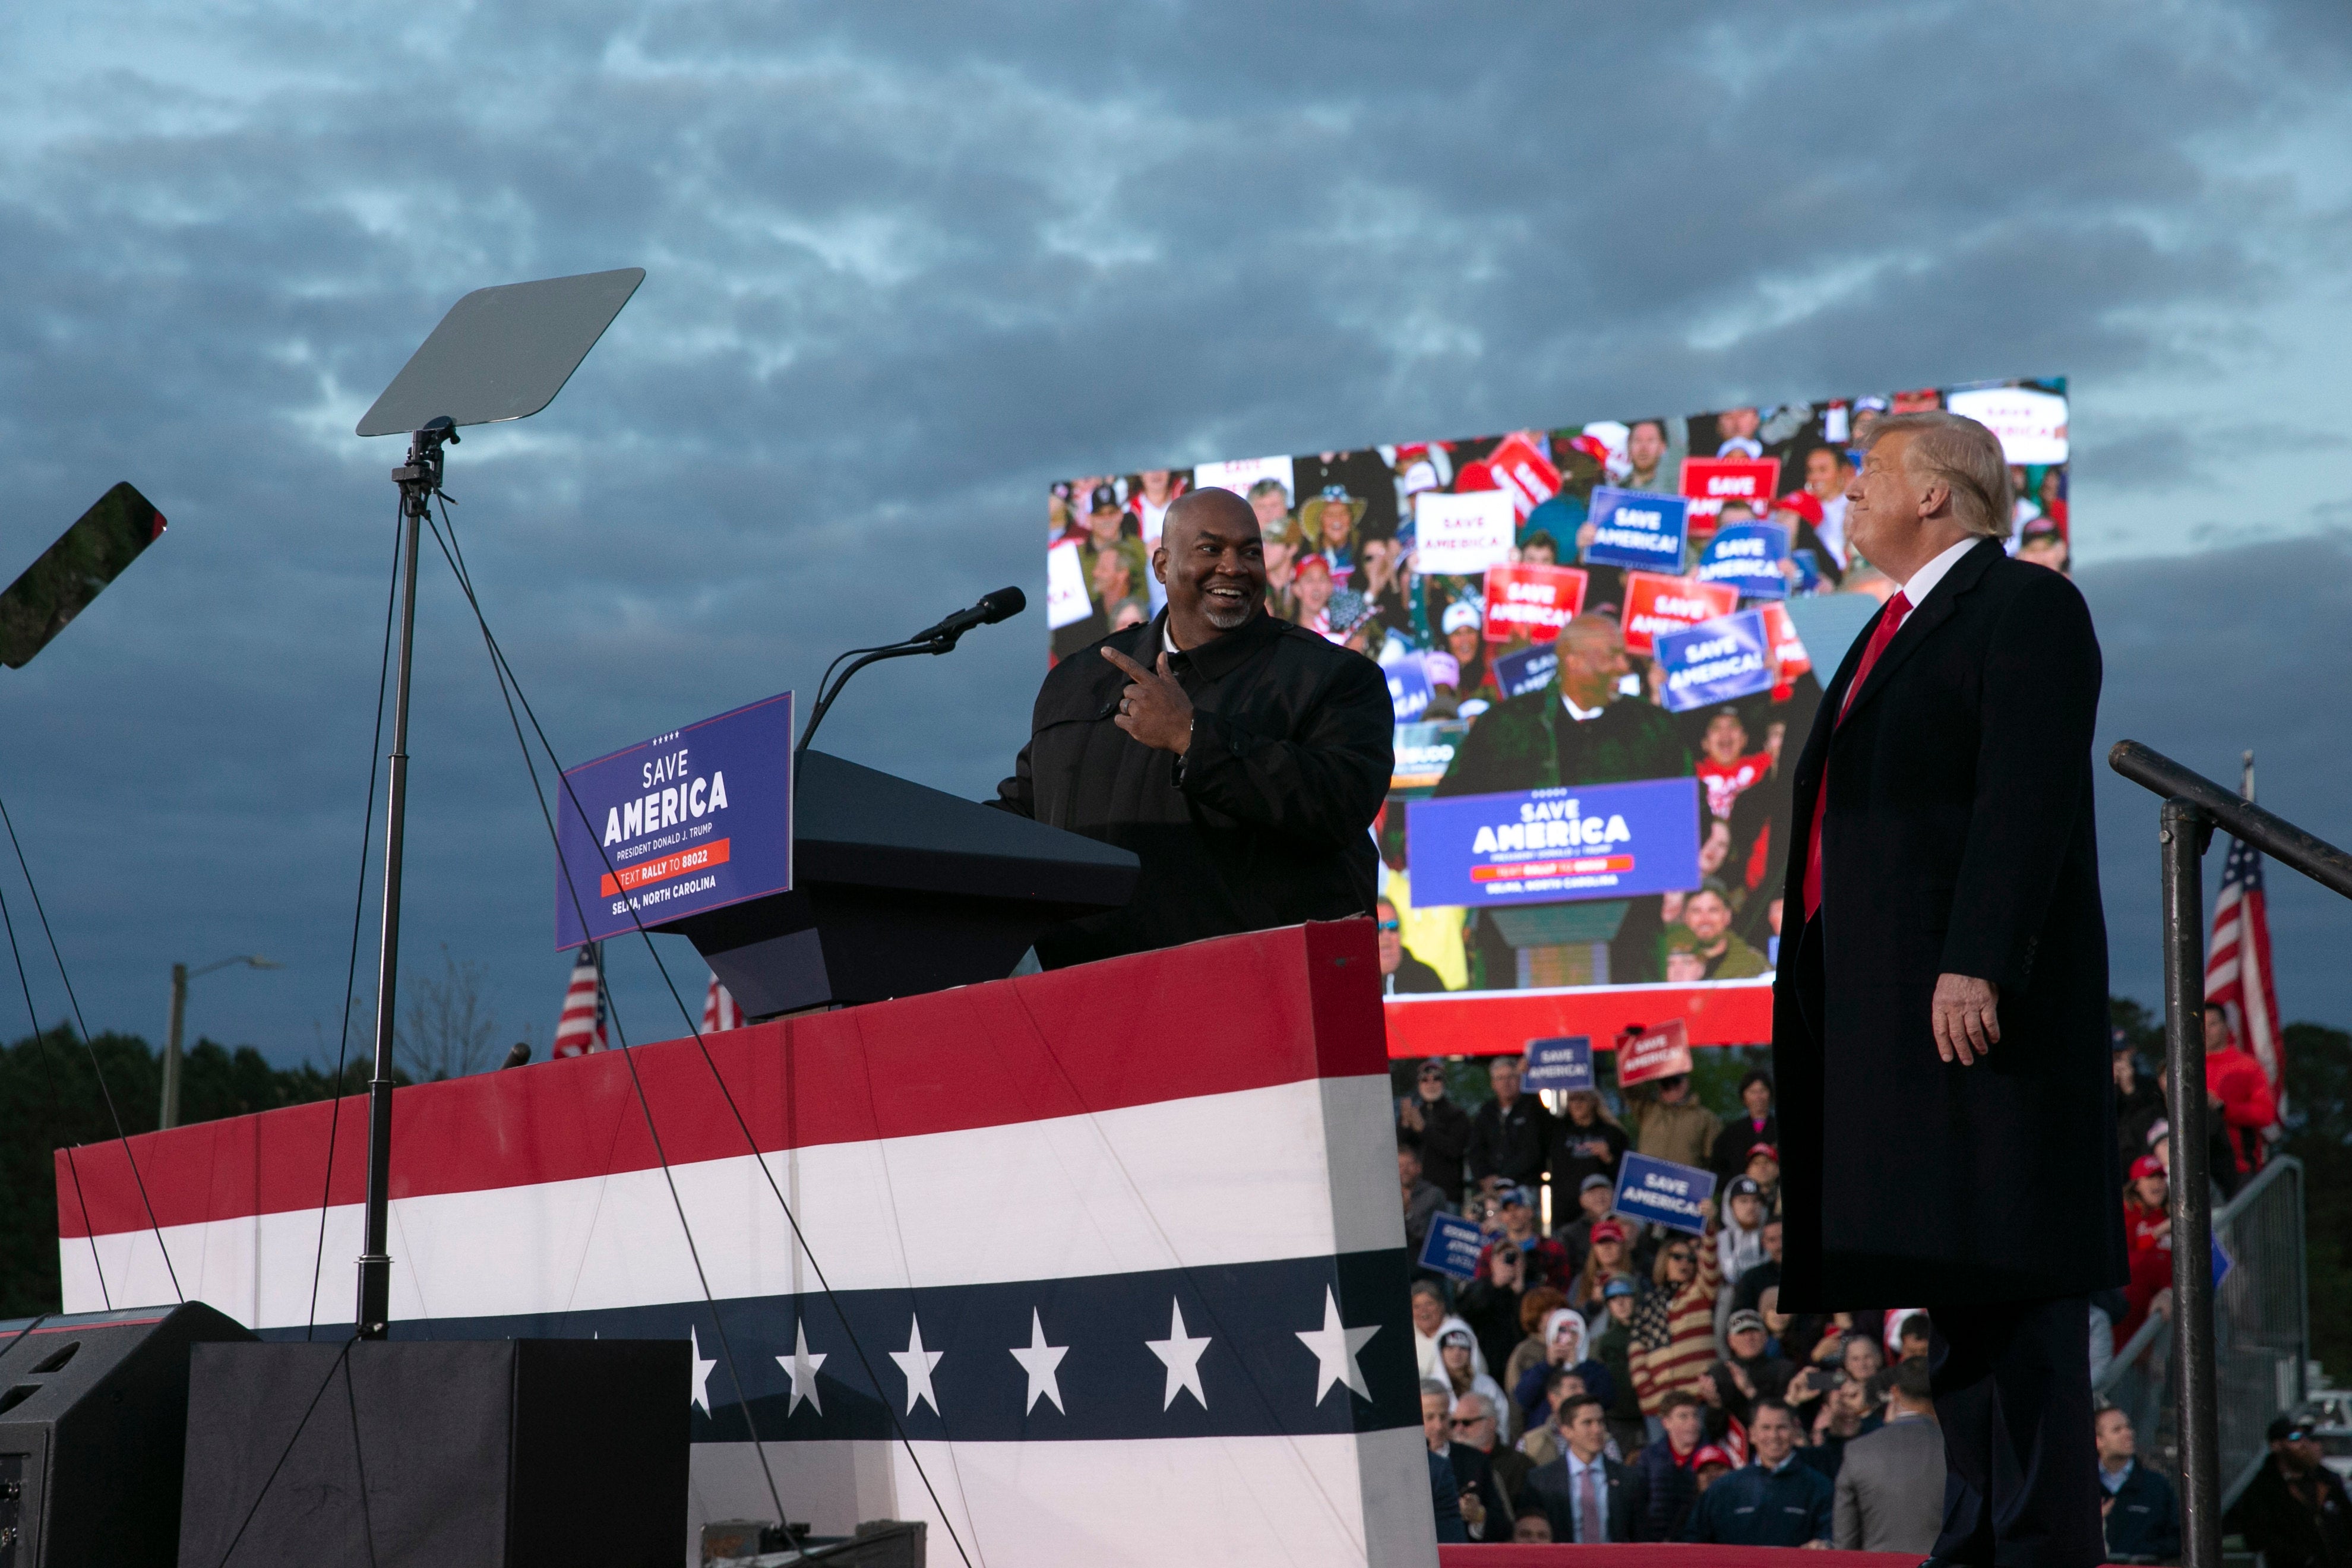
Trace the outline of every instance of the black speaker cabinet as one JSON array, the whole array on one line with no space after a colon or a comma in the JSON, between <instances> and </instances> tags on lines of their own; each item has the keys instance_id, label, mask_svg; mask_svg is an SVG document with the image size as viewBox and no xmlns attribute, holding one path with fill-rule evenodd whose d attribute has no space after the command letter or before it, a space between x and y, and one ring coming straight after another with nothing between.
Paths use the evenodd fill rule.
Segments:
<instances>
[{"instance_id":1,"label":"black speaker cabinet","mask_svg":"<svg viewBox=\"0 0 2352 1568\"><path fill-rule=\"evenodd\" d=\"M56 1568L100 1563L131 1568L166 1568L175 1561L192 1344L252 1340L248 1331L206 1305L190 1304L47 1318L0 1331L0 1568Z\"/></svg>"},{"instance_id":2,"label":"black speaker cabinet","mask_svg":"<svg viewBox=\"0 0 2352 1568\"><path fill-rule=\"evenodd\" d=\"M184 1496L177 1561L185 1568L677 1568L688 1552L689 1349L680 1341L514 1340L202 1346L191 1362Z\"/></svg>"}]
</instances>

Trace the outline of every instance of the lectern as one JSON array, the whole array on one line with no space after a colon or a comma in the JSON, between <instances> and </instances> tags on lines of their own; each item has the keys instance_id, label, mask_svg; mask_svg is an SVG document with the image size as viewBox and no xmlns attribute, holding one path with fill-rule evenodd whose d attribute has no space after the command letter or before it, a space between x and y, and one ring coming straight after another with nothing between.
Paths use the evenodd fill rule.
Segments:
<instances>
[{"instance_id":1,"label":"lectern","mask_svg":"<svg viewBox=\"0 0 2352 1568\"><path fill-rule=\"evenodd\" d=\"M1003 978L1045 928L1081 915L1122 906L1132 893L1139 865L1130 852L811 750L801 754L794 800L793 889L650 928L688 936L751 1020L826 1005L857 1005Z\"/></svg>"}]
</instances>

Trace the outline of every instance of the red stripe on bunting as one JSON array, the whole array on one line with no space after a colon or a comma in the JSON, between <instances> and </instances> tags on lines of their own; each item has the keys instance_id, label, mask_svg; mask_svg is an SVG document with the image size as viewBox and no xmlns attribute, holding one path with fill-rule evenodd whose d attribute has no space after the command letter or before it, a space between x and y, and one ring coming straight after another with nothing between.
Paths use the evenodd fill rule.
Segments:
<instances>
[{"instance_id":1,"label":"red stripe on bunting","mask_svg":"<svg viewBox=\"0 0 2352 1568\"><path fill-rule=\"evenodd\" d=\"M1371 922L1360 920L1255 932L1037 975L729 1031L704 1040L762 1152L1006 1125L1326 1078L1386 1074ZM613 1050L396 1091L392 1195L402 1198L568 1180L652 1167L657 1163L622 1054ZM159 1223L170 1226L317 1207L320 1199L331 1107L323 1102L132 1137L129 1142ZM692 1038L645 1046L630 1051L671 1164L745 1155L747 1145ZM119 1142L75 1150L88 1228L58 1153L59 1230L66 1238L148 1228ZM364 1192L366 1105L353 1096L339 1121L331 1202L356 1205Z\"/></svg>"}]
</instances>

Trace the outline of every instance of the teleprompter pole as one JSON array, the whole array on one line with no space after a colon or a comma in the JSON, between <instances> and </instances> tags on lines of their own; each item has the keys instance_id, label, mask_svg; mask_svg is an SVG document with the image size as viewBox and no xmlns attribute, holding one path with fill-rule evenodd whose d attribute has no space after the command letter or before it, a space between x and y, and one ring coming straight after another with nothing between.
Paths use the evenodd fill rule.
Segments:
<instances>
[{"instance_id":1,"label":"teleprompter pole","mask_svg":"<svg viewBox=\"0 0 2352 1568\"><path fill-rule=\"evenodd\" d=\"M392 748L389 756L385 850L373 1067L370 1086L370 1136L365 1197L363 1250L358 1260L357 1337L377 1341L387 1337L389 1314L388 1203L392 1142L396 993L401 909L409 709L421 524L442 478L442 442L458 439L447 420L437 420L413 435L407 464L392 471L401 489L404 538L403 591Z\"/></svg>"},{"instance_id":2,"label":"teleprompter pole","mask_svg":"<svg viewBox=\"0 0 2352 1568\"><path fill-rule=\"evenodd\" d=\"M2173 1245L2173 1328L2186 1568L2221 1568L2221 1510L2214 1348L2205 1057L2201 861L2213 823L2203 808L2177 796L2160 808L2160 839Z\"/></svg>"}]
</instances>

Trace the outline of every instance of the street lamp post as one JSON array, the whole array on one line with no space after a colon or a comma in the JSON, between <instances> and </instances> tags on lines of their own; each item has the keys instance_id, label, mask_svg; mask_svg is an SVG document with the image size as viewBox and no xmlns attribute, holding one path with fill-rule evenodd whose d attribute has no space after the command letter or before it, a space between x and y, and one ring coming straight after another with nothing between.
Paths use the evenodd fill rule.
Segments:
<instances>
[{"instance_id":1,"label":"street lamp post","mask_svg":"<svg viewBox=\"0 0 2352 1568\"><path fill-rule=\"evenodd\" d=\"M191 971L186 964L175 963L172 967L172 987L168 1034L163 1067L163 1078L159 1127L167 1130L178 1125L181 1090L183 1031L187 986L191 979L233 965L243 964L258 971L282 968L282 964L256 954L227 957Z\"/></svg>"}]
</instances>

